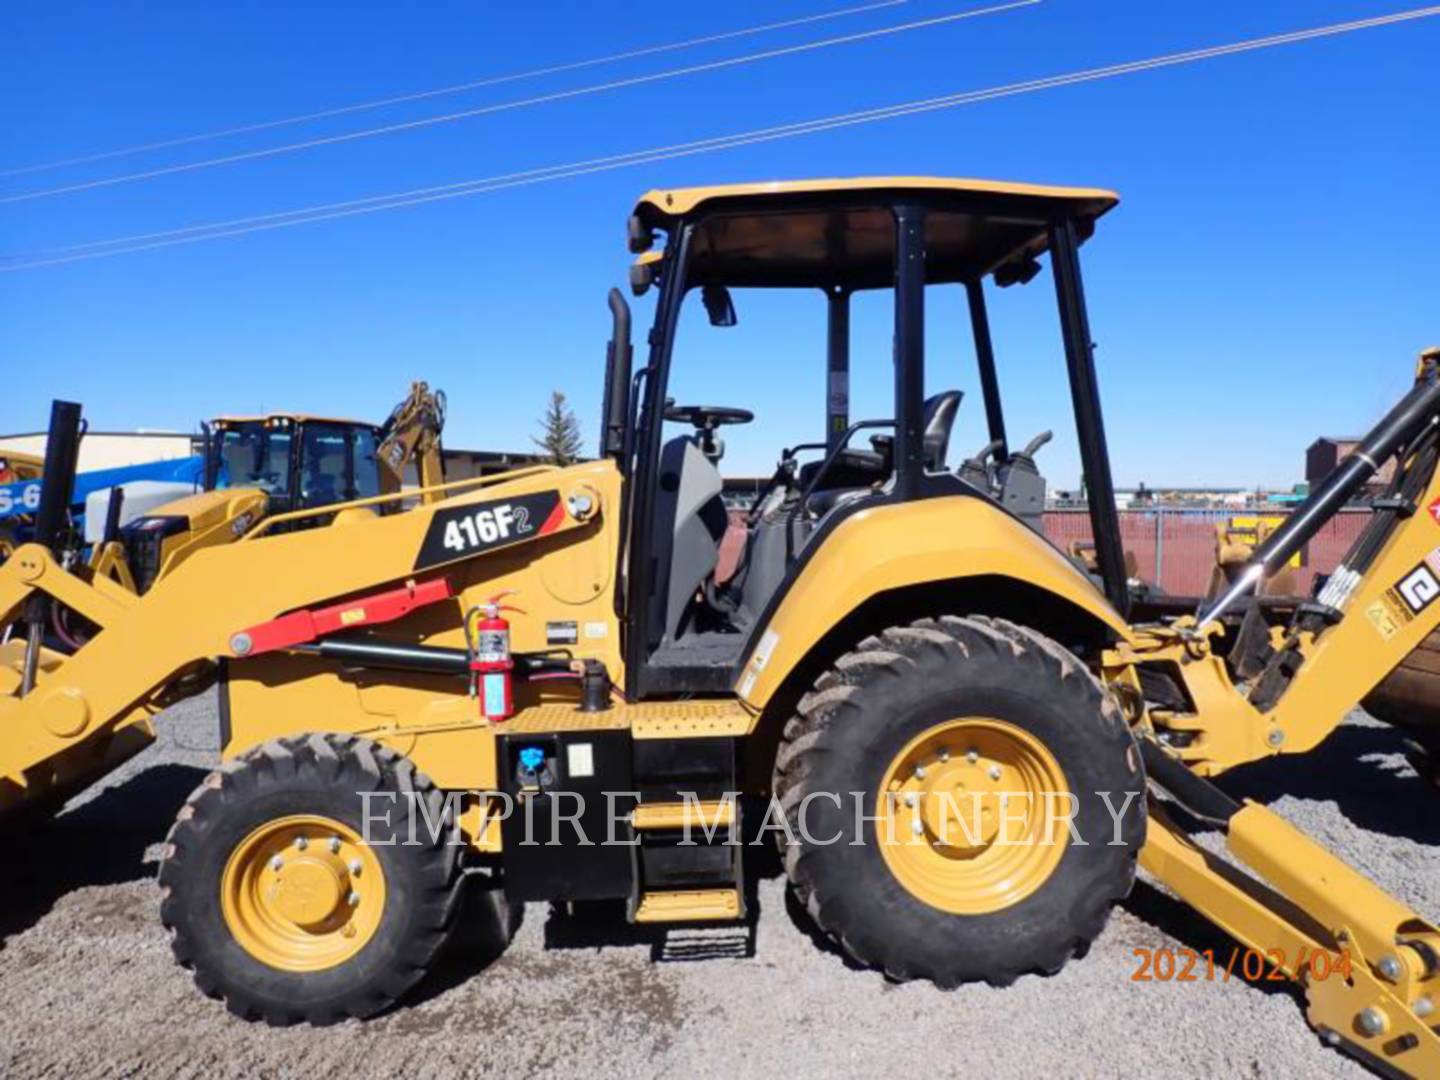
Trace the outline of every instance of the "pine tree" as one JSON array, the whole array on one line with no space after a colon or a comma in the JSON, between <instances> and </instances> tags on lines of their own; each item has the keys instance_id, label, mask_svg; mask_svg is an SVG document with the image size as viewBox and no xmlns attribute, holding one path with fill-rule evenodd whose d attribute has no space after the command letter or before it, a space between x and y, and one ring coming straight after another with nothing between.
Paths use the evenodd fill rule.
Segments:
<instances>
[{"instance_id":1,"label":"pine tree","mask_svg":"<svg viewBox=\"0 0 1440 1080\"><path fill-rule=\"evenodd\" d=\"M549 404L541 422L541 433L539 437L532 437L532 441L550 463L561 466L572 464L580 459L583 443L579 422L567 404L565 395L558 390L552 392Z\"/></svg>"}]
</instances>

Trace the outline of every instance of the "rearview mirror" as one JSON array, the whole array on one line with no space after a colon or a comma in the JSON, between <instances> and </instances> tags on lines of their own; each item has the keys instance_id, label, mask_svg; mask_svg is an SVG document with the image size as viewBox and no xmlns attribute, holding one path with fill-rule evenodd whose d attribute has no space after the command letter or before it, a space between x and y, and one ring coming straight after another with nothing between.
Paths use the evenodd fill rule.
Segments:
<instances>
[{"instance_id":1,"label":"rearview mirror","mask_svg":"<svg viewBox=\"0 0 1440 1080\"><path fill-rule=\"evenodd\" d=\"M651 264L637 262L629 268L629 279L632 295L638 298L643 296L652 286L654 279L654 272Z\"/></svg>"},{"instance_id":2,"label":"rearview mirror","mask_svg":"<svg viewBox=\"0 0 1440 1080\"><path fill-rule=\"evenodd\" d=\"M702 290L702 300L708 315L710 324L717 327L731 327L736 325L738 320L731 296L727 288L719 285L705 285Z\"/></svg>"}]
</instances>

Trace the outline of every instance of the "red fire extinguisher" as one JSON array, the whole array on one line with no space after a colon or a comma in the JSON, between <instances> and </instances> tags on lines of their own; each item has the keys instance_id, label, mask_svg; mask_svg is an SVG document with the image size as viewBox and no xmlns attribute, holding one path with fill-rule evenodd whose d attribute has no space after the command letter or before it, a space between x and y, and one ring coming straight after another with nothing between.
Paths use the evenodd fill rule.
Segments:
<instances>
[{"instance_id":1,"label":"red fire extinguisher","mask_svg":"<svg viewBox=\"0 0 1440 1080\"><path fill-rule=\"evenodd\" d=\"M502 722L514 714L513 689L513 662L510 645L510 625L501 613L508 611L520 613L520 609L501 604L501 600L511 593L505 592L495 596L485 603L472 608L465 621L471 680L471 696L479 699L481 715L491 723Z\"/></svg>"}]
</instances>

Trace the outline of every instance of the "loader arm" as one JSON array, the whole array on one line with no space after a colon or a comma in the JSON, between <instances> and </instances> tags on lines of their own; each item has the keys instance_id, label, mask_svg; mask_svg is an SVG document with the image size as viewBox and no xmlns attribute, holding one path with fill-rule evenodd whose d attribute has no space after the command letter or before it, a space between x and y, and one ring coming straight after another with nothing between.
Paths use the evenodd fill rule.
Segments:
<instances>
[{"instance_id":1,"label":"loader arm","mask_svg":"<svg viewBox=\"0 0 1440 1080\"><path fill-rule=\"evenodd\" d=\"M0 648L0 808L41 796L51 784L50 765L72 753L99 755L120 730L144 724L174 698L210 685L203 676L218 660L241 658L250 650L241 633L290 614L338 605L372 596L446 579L454 587L442 625L448 629L460 626L468 588L484 589L485 570L476 563L518 546L566 545L566 534L599 529L612 514L619 480L608 460L567 469L532 468L464 484L461 494L381 517L367 506L387 497L339 507L334 525L261 535L196 553L141 597L83 566L72 573L42 544L27 544L0 568L0 621L17 622L38 604L62 604L95 623L100 630L70 656L38 646L35 682L27 691L21 680L29 644L17 637ZM589 496L577 512L576 492Z\"/></svg>"}]
</instances>

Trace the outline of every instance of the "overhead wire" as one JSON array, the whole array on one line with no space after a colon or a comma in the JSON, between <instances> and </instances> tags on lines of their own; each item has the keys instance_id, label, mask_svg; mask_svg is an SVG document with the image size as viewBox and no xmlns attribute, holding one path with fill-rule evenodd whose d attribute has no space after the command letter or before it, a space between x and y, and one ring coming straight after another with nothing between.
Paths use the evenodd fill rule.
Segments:
<instances>
[{"instance_id":1,"label":"overhead wire","mask_svg":"<svg viewBox=\"0 0 1440 1080\"><path fill-rule=\"evenodd\" d=\"M0 206L59 196L251 161L446 124L463 120L589 96L860 42L1039 5L1045 0L1006 0L1006 2L911 22L667 70L432 116L169 166L1 196Z\"/></svg>"},{"instance_id":2,"label":"overhead wire","mask_svg":"<svg viewBox=\"0 0 1440 1080\"><path fill-rule=\"evenodd\" d=\"M0 267L0 271L15 271L132 253L371 213L553 181L817 133L1151 71L1431 18L1440 15L1440 4L1380 16L1271 35L1002 85L666 146L407 191L83 244L41 252L17 265Z\"/></svg>"},{"instance_id":3,"label":"overhead wire","mask_svg":"<svg viewBox=\"0 0 1440 1080\"><path fill-rule=\"evenodd\" d=\"M0 177L28 174L73 166L306 123L500 85L616 63L841 18L909 4L912 0L878 0L870 3L657 45L635 48L602 56L539 67L491 77L265 121L256 122L56 160L0 170Z\"/></svg>"}]
</instances>

